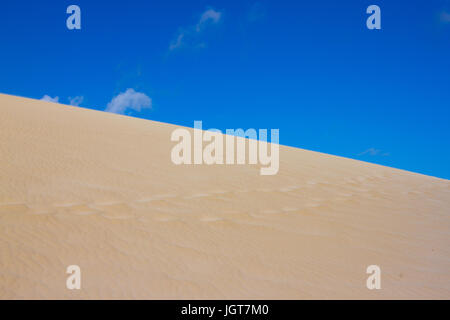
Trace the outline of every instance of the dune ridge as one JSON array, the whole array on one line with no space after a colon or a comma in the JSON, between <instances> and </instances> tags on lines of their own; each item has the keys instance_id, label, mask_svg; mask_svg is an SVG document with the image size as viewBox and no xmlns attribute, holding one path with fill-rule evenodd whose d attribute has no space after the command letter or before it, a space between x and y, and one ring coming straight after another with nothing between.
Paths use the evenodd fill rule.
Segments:
<instances>
[{"instance_id":1,"label":"dune ridge","mask_svg":"<svg viewBox=\"0 0 450 320\"><path fill-rule=\"evenodd\" d=\"M170 159L171 143L170 134L178 126L80 108L0 94L0 299L7 299L259 299L389 299L450 299L450 181L358 161L280 145L280 169L276 176L260 176L258 165L212 166L175 166ZM367 290L365 269L371 264L380 265L382 274L381 290ZM82 289L68 291L66 267L73 264L81 266Z\"/></svg>"}]
</instances>

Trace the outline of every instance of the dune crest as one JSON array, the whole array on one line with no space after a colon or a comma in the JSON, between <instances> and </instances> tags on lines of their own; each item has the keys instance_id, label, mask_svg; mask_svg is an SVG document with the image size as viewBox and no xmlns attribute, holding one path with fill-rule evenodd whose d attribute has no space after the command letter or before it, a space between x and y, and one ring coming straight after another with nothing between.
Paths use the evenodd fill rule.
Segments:
<instances>
[{"instance_id":1,"label":"dune crest","mask_svg":"<svg viewBox=\"0 0 450 320\"><path fill-rule=\"evenodd\" d=\"M7 299L108 299L112 298L171 299L271 299L350 298L387 299L450 298L450 181L334 156L284 146L280 146L280 167L277 176L260 176L258 165L218 166L177 166L170 161L171 147L170 134L178 126L35 100L0 94L0 299ZM82 273L81 290L68 290L66 286L68 265L79 265ZM370 265L381 266L381 290L368 290L366 268Z\"/></svg>"}]
</instances>

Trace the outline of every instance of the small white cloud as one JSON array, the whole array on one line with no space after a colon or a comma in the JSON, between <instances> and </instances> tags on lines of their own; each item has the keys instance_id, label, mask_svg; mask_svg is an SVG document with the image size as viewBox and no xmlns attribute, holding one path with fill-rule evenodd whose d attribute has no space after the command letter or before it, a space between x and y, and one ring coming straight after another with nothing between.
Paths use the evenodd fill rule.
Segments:
<instances>
[{"instance_id":1,"label":"small white cloud","mask_svg":"<svg viewBox=\"0 0 450 320\"><path fill-rule=\"evenodd\" d=\"M387 152L382 152L381 150L374 148L370 148L358 154L358 156L367 155L365 154L372 156L382 155L383 156L387 156L391 155Z\"/></svg>"},{"instance_id":2,"label":"small white cloud","mask_svg":"<svg viewBox=\"0 0 450 320\"><path fill-rule=\"evenodd\" d=\"M196 31L199 32L209 23L217 24L221 19L222 13L213 9L208 9L202 14L200 19L196 26Z\"/></svg>"},{"instance_id":3,"label":"small white cloud","mask_svg":"<svg viewBox=\"0 0 450 320\"><path fill-rule=\"evenodd\" d=\"M205 47L204 43L197 44L199 41L197 39L202 32L206 29L208 25L215 24L219 23L222 18L222 12L212 9L208 9L202 13L199 20L197 24L186 28L181 28L176 37L169 45L169 50L172 51L187 45L197 47Z\"/></svg>"},{"instance_id":4,"label":"small white cloud","mask_svg":"<svg viewBox=\"0 0 450 320\"><path fill-rule=\"evenodd\" d=\"M68 100L69 98L69 104L73 106L78 106L83 102L84 98L83 96L77 96L73 98L69 97Z\"/></svg>"},{"instance_id":5,"label":"small white cloud","mask_svg":"<svg viewBox=\"0 0 450 320\"><path fill-rule=\"evenodd\" d=\"M50 102L57 103L59 102L59 97L57 96L53 98L51 96L45 95L39 100Z\"/></svg>"},{"instance_id":6,"label":"small white cloud","mask_svg":"<svg viewBox=\"0 0 450 320\"><path fill-rule=\"evenodd\" d=\"M359 156L363 155L368 154L372 156L374 156L380 153L380 150L374 148L370 148L358 154Z\"/></svg>"},{"instance_id":7,"label":"small white cloud","mask_svg":"<svg viewBox=\"0 0 450 320\"><path fill-rule=\"evenodd\" d=\"M182 46L183 42L183 37L184 39L185 34L181 32L177 37L175 41L174 41L170 44L169 49L171 51L176 49Z\"/></svg>"},{"instance_id":8,"label":"small white cloud","mask_svg":"<svg viewBox=\"0 0 450 320\"><path fill-rule=\"evenodd\" d=\"M145 108L151 108L152 104L152 100L147 95L143 93L137 92L133 89L129 88L125 92L121 93L116 96L109 102L105 111L113 113L122 114L128 109L131 109L138 112Z\"/></svg>"}]
</instances>

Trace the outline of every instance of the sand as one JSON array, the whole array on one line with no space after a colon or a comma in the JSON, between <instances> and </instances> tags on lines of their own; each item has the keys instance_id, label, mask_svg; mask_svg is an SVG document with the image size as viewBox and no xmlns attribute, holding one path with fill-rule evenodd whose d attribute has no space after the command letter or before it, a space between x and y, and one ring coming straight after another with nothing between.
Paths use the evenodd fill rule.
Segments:
<instances>
[{"instance_id":1,"label":"sand","mask_svg":"<svg viewBox=\"0 0 450 320\"><path fill-rule=\"evenodd\" d=\"M177 166L170 161L170 152L175 143L170 141L170 134L178 126L36 100L0 95L0 299L348 299L450 299L450 181L358 161L290 147L280 146L280 172L273 176L260 176L259 165L211 166ZM373 264L381 267L381 290L369 290L366 286L366 267ZM66 267L77 264L81 269L81 290L66 289Z\"/></svg>"}]
</instances>

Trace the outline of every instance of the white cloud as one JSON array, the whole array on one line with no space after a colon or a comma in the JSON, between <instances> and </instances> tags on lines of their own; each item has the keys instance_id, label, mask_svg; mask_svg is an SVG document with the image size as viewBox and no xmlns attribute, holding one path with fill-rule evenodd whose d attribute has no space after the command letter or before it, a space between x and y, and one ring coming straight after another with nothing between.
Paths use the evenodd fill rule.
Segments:
<instances>
[{"instance_id":1,"label":"white cloud","mask_svg":"<svg viewBox=\"0 0 450 320\"><path fill-rule=\"evenodd\" d=\"M199 32L209 23L217 24L221 19L222 13L213 9L207 9L201 16L200 20L196 26L196 31Z\"/></svg>"},{"instance_id":2,"label":"white cloud","mask_svg":"<svg viewBox=\"0 0 450 320\"><path fill-rule=\"evenodd\" d=\"M199 20L196 25L190 26L186 28L181 28L175 39L170 43L169 48L170 51L189 45L189 46L204 47L204 43L197 44L197 39L202 32L206 29L208 25L215 24L219 23L222 18L222 12L212 9L208 9L202 13Z\"/></svg>"},{"instance_id":3,"label":"white cloud","mask_svg":"<svg viewBox=\"0 0 450 320\"><path fill-rule=\"evenodd\" d=\"M49 102L58 103L59 101L59 97L57 96L54 98L50 97L52 96L44 95L40 100Z\"/></svg>"},{"instance_id":4,"label":"white cloud","mask_svg":"<svg viewBox=\"0 0 450 320\"><path fill-rule=\"evenodd\" d=\"M69 104L73 106L78 106L83 102L84 98L83 96L78 96L71 98L72 97L67 98L69 99Z\"/></svg>"},{"instance_id":5,"label":"white cloud","mask_svg":"<svg viewBox=\"0 0 450 320\"><path fill-rule=\"evenodd\" d=\"M373 148L370 148L358 154L358 156L367 155L365 154L372 156L382 155L383 156L389 156L389 153L386 152L382 152L381 150Z\"/></svg>"},{"instance_id":6,"label":"white cloud","mask_svg":"<svg viewBox=\"0 0 450 320\"><path fill-rule=\"evenodd\" d=\"M181 32L177 37L176 40L171 43L169 47L169 50L174 50L182 46L183 42L183 37L184 39L185 34Z\"/></svg>"},{"instance_id":7,"label":"white cloud","mask_svg":"<svg viewBox=\"0 0 450 320\"><path fill-rule=\"evenodd\" d=\"M140 111L145 108L151 108L152 104L152 100L147 95L143 93L137 92L133 89L129 88L124 92L121 93L116 96L109 102L105 111L113 113L123 114L127 109L131 109L136 111Z\"/></svg>"}]
</instances>

